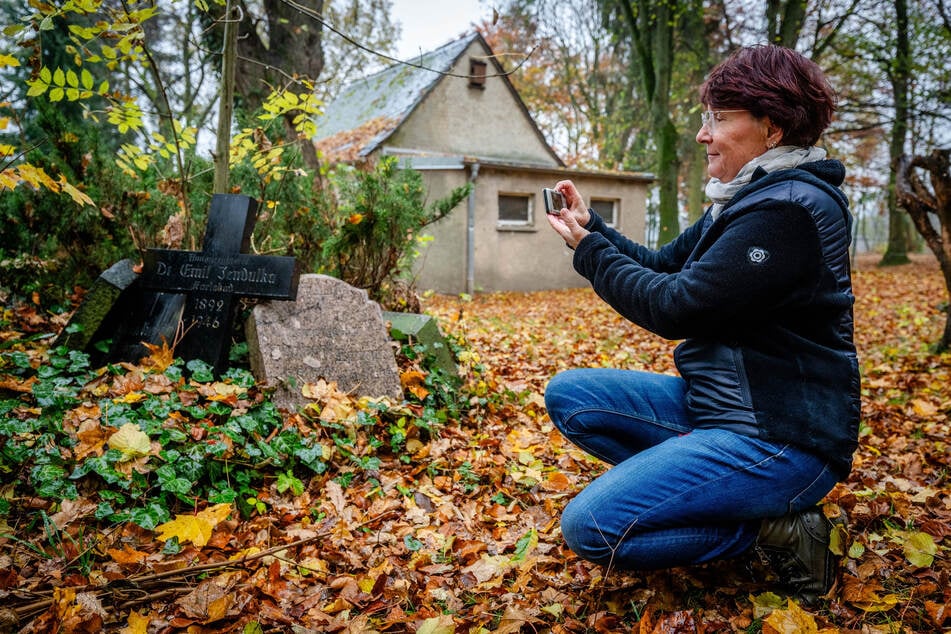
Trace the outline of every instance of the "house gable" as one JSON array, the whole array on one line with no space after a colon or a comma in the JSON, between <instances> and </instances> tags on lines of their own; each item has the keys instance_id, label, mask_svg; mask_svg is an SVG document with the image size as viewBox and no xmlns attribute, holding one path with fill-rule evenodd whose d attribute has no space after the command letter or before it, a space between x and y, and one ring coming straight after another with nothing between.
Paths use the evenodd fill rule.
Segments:
<instances>
[{"instance_id":1,"label":"house gable","mask_svg":"<svg viewBox=\"0 0 951 634\"><path fill-rule=\"evenodd\" d=\"M559 166L564 165L547 143L525 106L482 38L477 36L457 58L449 72L440 80L385 142L386 151L399 154L401 149L423 150L444 154L481 157L545 166ZM471 61L488 63L486 76L483 85L473 85L469 76Z\"/></svg>"},{"instance_id":2,"label":"house gable","mask_svg":"<svg viewBox=\"0 0 951 634\"><path fill-rule=\"evenodd\" d=\"M521 99L480 34L474 34L455 40L406 64L397 64L347 86L317 120L316 148L331 162L359 160L385 148L388 153L422 153L481 156L548 166L562 166L562 162L547 143ZM470 86L470 63L474 60L486 64L483 87Z\"/></svg>"}]
</instances>

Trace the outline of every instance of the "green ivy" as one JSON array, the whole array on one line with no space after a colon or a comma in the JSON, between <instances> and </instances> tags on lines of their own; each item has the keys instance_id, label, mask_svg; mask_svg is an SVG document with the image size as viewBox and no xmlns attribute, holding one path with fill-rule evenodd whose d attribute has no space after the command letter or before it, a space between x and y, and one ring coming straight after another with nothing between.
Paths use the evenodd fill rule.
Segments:
<instances>
[{"instance_id":1,"label":"green ivy","mask_svg":"<svg viewBox=\"0 0 951 634\"><path fill-rule=\"evenodd\" d=\"M403 342L400 362L424 369L427 392L423 399L410 394L402 404L376 400L362 405L347 424L310 420L308 425L292 424L262 392L248 369L229 368L219 380L236 393L236 400L207 397L210 385L216 381L210 366L202 361L176 362L164 370L164 382L174 386L159 393L137 389L130 399L117 397L108 389L109 381L120 382L131 370L121 365L92 370L87 355L59 347L47 351L47 359L34 369L29 356L20 351L0 352L0 373L33 383L29 394L0 400L0 472L6 482L16 482L14 495L0 501L0 518L31 514L14 500L36 497L57 501L86 497L96 505L95 518L105 523L132 522L151 529L203 501L233 503L246 516L267 511L265 491L272 487L279 494L301 495L313 477L335 472L337 481L347 487L355 478L373 478L385 459L412 460L406 444L409 438L435 436L442 425L465 414L468 398L461 390L461 380L435 368L426 347ZM134 455L106 444L99 450L79 454L83 440L77 437L75 415L79 408L98 410L99 424L115 430L129 424L146 436L151 449Z\"/></svg>"}]
</instances>

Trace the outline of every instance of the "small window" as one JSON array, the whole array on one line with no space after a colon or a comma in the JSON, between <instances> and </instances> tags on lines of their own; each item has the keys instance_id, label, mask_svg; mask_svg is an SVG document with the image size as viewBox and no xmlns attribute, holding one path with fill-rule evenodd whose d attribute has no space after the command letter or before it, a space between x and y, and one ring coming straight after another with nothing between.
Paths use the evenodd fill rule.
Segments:
<instances>
[{"instance_id":1,"label":"small window","mask_svg":"<svg viewBox=\"0 0 951 634\"><path fill-rule=\"evenodd\" d=\"M473 59L470 59L469 86L485 89L487 64L485 61Z\"/></svg>"},{"instance_id":2,"label":"small window","mask_svg":"<svg viewBox=\"0 0 951 634\"><path fill-rule=\"evenodd\" d=\"M619 201L608 199L591 199L591 208L601 216L609 226L615 226L617 223L617 209Z\"/></svg>"},{"instance_id":3,"label":"small window","mask_svg":"<svg viewBox=\"0 0 951 634\"><path fill-rule=\"evenodd\" d=\"M499 212L498 221L500 225L511 226L528 226L532 224L532 200L531 196L523 194L499 194L498 199Z\"/></svg>"}]
</instances>

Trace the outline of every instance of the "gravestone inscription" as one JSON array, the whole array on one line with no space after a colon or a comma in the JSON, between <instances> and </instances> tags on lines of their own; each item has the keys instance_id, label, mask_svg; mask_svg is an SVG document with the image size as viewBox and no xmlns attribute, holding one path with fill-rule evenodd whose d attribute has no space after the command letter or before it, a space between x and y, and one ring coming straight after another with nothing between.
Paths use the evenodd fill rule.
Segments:
<instances>
[{"instance_id":1,"label":"gravestone inscription","mask_svg":"<svg viewBox=\"0 0 951 634\"><path fill-rule=\"evenodd\" d=\"M227 366L234 318L238 307L237 298L242 297L273 299L293 299L297 292L299 270L293 257L246 254L256 219L257 202L245 195L215 194L212 200L201 252L161 249L148 249L143 257L144 267L138 283L144 290L182 295L180 340L176 344L176 355L186 360L201 359L211 364L218 374Z\"/></svg>"},{"instance_id":2,"label":"gravestone inscription","mask_svg":"<svg viewBox=\"0 0 951 634\"><path fill-rule=\"evenodd\" d=\"M301 275L296 301L273 301L255 306L246 324L251 368L257 379L275 387L274 403L289 409L305 406L309 401L302 395L302 386L323 380L336 383L340 390L363 396L401 398L402 392L394 351L378 304L368 299L367 293L333 277L315 274Z\"/></svg>"}]
</instances>

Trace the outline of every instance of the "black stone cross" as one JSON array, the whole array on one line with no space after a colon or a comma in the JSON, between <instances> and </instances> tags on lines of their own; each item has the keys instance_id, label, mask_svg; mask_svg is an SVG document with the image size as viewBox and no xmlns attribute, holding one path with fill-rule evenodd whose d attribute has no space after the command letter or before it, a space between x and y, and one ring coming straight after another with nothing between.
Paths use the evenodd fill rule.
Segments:
<instances>
[{"instance_id":1,"label":"black stone cross","mask_svg":"<svg viewBox=\"0 0 951 634\"><path fill-rule=\"evenodd\" d=\"M161 249L148 249L143 257L144 265L139 281L143 289L159 292L154 295L184 296L181 318L182 335L175 348L175 354L185 360L201 359L214 366L217 375L227 367L233 323L238 305L235 298L242 297L291 300L296 298L299 274L295 258L285 256L265 256L246 254L256 219L257 203L249 197L229 194L216 194L212 198L202 252Z\"/></svg>"}]
</instances>

